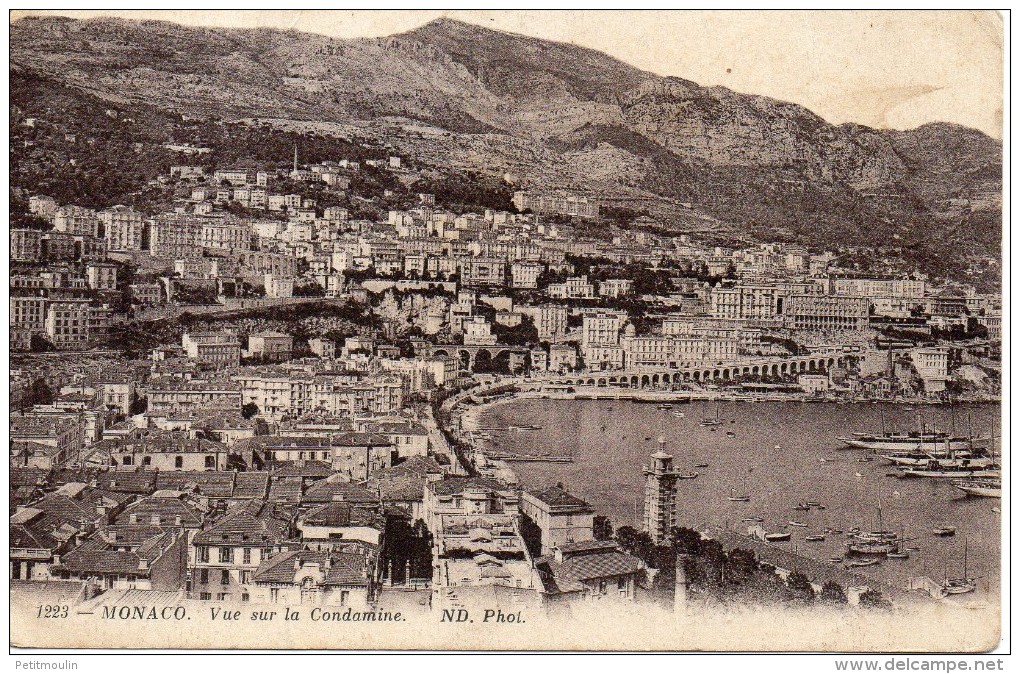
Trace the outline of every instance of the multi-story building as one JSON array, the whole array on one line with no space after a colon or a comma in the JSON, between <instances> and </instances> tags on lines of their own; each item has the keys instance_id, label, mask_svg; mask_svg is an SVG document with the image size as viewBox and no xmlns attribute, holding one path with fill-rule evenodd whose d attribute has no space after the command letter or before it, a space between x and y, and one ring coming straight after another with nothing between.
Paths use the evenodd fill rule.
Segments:
<instances>
[{"instance_id":1,"label":"multi-story building","mask_svg":"<svg viewBox=\"0 0 1020 674\"><path fill-rule=\"evenodd\" d=\"M117 265L110 263L91 262L86 267L86 276L89 287L95 290L105 291L116 290L117 286L118 269Z\"/></svg>"},{"instance_id":2,"label":"multi-story building","mask_svg":"<svg viewBox=\"0 0 1020 674\"><path fill-rule=\"evenodd\" d=\"M581 350L586 369L593 370L618 369L624 366L624 353L620 345L621 332L628 318L627 313L599 310L586 312L582 318Z\"/></svg>"},{"instance_id":3,"label":"multi-story building","mask_svg":"<svg viewBox=\"0 0 1020 674\"><path fill-rule=\"evenodd\" d=\"M594 285L589 282L586 274L578 277L568 277L564 283L550 284L547 289L547 293L551 299L589 299L595 297L595 290Z\"/></svg>"},{"instance_id":4,"label":"multi-story building","mask_svg":"<svg viewBox=\"0 0 1020 674\"><path fill-rule=\"evenodd\" d=\"M863 330L868 327L869 317L869 302L867 297L830 295L793 295L786 298L783 314L784 323L790 328L808 330Z\"/></svg>"},{"instance_id":5,"label":"multi-story building","mask_svg":"<svg viewBox=\"0 0 1020 674\"><path fill-rule=\"evenodd\" d=\"M104 235L108 245L108 250L115 251L138 251L143 249L146 237L146 222L144 216L130 208L122 205L117 205L99 212L98 217L104 226Z\"/></svg>"},{"instance_id":6,"label":"multi-story building","mask_svg":"<svg viewBox=\"0 0 1020 674\"><path fill-rule=\"evenodd\" d=\"M630 294L633 286L633 281L629 279L608 279L599 284L599 295L605 297L619 298Z\"/></svg>"},{"instance_id":7,"label":"multi-story building","mask_svg":"<svg viewBox=\"0 0 1020 674\"><path fill-rule=\"evenodd\" d=\"M292 537L291 517L275 503L253 500L232 509L208 528L195 534L191 542L189 557L189 570L186 588L189 598L202 600L244 602L250 601L254 589L253 576L260 566L278 553L287 550L286 542Z\"/></svg>"},{"instance_id":8,"label":"multi-story building","mask_svg":"<svg viewBox=\"0 0 1020 674\"><path fill-rule=\"evenodd\" d=\"M293 350L293 337L289 334L277 332L262 332L249 335L246 356L270 360L285 360L289 358Z\"/></svg>"},{"instance_id":9,"label":"multi-story building","mask_svg":"<svg viewBox=\"0 0 1020 674\"><path fill-rule=\"evenodd\" d=\"M911 359L927 393L939 393L945 390L949 375L949 354L947 349L938 347L918 348L910 351Z\"/></svg>"},{"instance_id":10,"label":"multi-story building","mask_svg":"<svg viewBox=\"0 0 1020 674\"><path fill-rule=\"evenodd\" d=\"M505 286L506 280L506 261L496 258L480 258L467 258L461 261L461 283L466 287L480 287L484 286L499 287Z\"/></svg>"},{"instance_id":11,"label":"multi-story building","mask_svg":"<svg viewBox=\"0 0 1020 674\"><path fill-rule=\"evenodd\" d=\"M538 280L545 268L543 264L532 262L514 262L511 266L511 271L512 287L516 289L533 289L538 287Z\"/></svg>"},{"instance_id":12,"label":"multi-story building","mask_svg":"<svg viewBox=\"0 0 1020 674\"><path fill-rule=\"evenodd\" d=\"M589 218L596 218L599 213L599 202L592 197L567 192L553 193L518 191L513 196L514 206L520 211L530 210L534 213L543 214L556 214Z\"/></svg>"},{"instance_id":13,"label":"multi-story building","mask_svg":"<svg viewBox=\"0 0 1020 674\"><path fill-rule=\"evenodd\" d=\"M496 344L497 340L497 336L491 333L491 326L484 316L473 316L464 320L462 324L464 344L470 346L491 346Z\"/></svg>"},{"instance_id":14,"label":"multi-story building","mask_svg":"<svg viewBox=\"0 0 1020 674\"><path fill-rule=\"evenodd\" d=\"M157 378L149 381L146 386L149 413L153 415L158 414L176 412L183 410L206 410L227 409L240 410L242 403L242 389L235 381L220 379L203 379Z\"/></svg>"},{"instance_id":15,"label":"multi-story building","mask_svg":"<svg viewBox=\"0 0 1020 674\"><path fill-rule=\"evenodd\" d=\"M251 228L249 224L242 222L220 221L204 222L200 230L199 243L203 248L233 251L249 250L251 246Z\"/></svg>"},{"instance_id":16,"label":"multi-story building","mask_svg":"<svg viewBox=\"0 0 1020 674\"><path fill-rule=\"evenodd\" d=\"M884 279L876 278L831 278L829 282L829 290L830 294L863 297L879 297L883 296L913 298L923 298L926 293L926 281L907 278Z\"/></svg>"},{"instance_id":17,"label":"multi-story building","mask_svg":"<svg viewBox=\"0 0 1020 674\"><path fill-rule=\"evenodd\" d=\"M539 341L552 341L567 333L567 308L559 305L544 304L529 312L532 316L538 333Z\"/></svg>"},{"instance_id":18,"label":"multi-story building","mask_svg":"<svg viewBox=\"0 0 1020 674\"><path fill-rule=\"evenodd\" d=\"M48 303L45 324L45 332L51 343L58 349L83 349L89 345L90 305L88 300L52 300Z\"/></svg>"},{"instance_id":19,"label":"multi-story building","mask_svg":"<svg viewBox=\"0 0 1020 674\"><path fill-rule=\"evenodd\" d=\"M100 219L95 211L76 206L64 206L56 209L53 215L53 231L74 235L81 235L93 237L97 237L99 233Z\"/></svg>"},{"instance_id":20,"label":"multi-story building","mask_svg":"<svg viewBox=\"0 0 1020 674\"><path fill-rule=\"evenodd\" d=\"M642 560L621 550L615 541L584 541L575 543L565 543L555 548L551 554L535 559L535 567L541 582L541 595L544 603L557 604L574 601L584 603L599 601L612 602L632 602L636 600L638 585L645 582L646 566Z\"/></svg>"},{"instance_id":21,"label":"multi-story building","mask_svg":"<svg viewBox=\"0 0 1020 674\"><path fill-rule=\"evenodd\" d=\"M185 350L187 357L201 364L214 367L226 367L239 364L240 358L240 343L236 334L232 333L204 332L186 333L182 336L182 346Z\"/></svg>"},{"instance_id":22,"label":"multi-story building","mask_svg":"<svg viewBox=\"0 0 1020 674\"><path fill-rule=\"evenodd\" d=\"M43 332L46 327L46 320L47 314L46 310L47 300L41 297L31 297L11 296L9 301L10 307L10 327L28 330L32 332Z\"/></svg>"},{"instance_id":23,"label":"multi-story building","mask_svg":"<svg viewBox=\"0 0 1020 674\"><path fill-rule=\"evenodd\" d=\"M57 204L54 198L43 195L32 195L29 199L29 212L35 215L45 218L50 218L56 212Z\"/></svg>"},{"instance_id":24,"label":"multi-story building","mask_svg":"<svg viewBox=\"0 0 1020 674\"><path fill-rule=\"evenodd\" d=\"M553 549L564 544L592 540L595 511L589 504L558 487L551 487L546 489L532 489L523 491L521 495L520 508L521 514L529 518L541 531L541 555L552 554Z\"/></svg>"},{"instance_id":25,"label":"multi-story building","mask_svg":"<svg viewBox=\"0 0 1020 674\"><path fill-rule=\"evenodd\" d=\"M104 465L114 469L134 470L140 467L147 470L172 471L197 471L226 470L229 451L224 444L211 440L165 435L149 434L144 436L100 441L90 448L90 464L95 465Z\"/></svg>"},{"instance_id":26,"label":"multi-story building","mask_svg":"<svg viewBox=\"0 0 1020 674\"><path fill-rule=\"evenodd\" d=\"M151 226L150 245L151 256L178 259L203 256L200 244L202 229L202 218L180 213L164 213L155 217Z\"/></svg>"},{"instance_id":27,"label":"multi-story building","mask_svg":"<svg viewBox=\"0 0 1020 674\"><path fill-rule=\"evenodd\" d=\"M10 248L9 257L11 261L26 262L35 262L41 260L43 256L42 243L42 231L29 229L10 229Z\"/></svg>"}]
</instances>

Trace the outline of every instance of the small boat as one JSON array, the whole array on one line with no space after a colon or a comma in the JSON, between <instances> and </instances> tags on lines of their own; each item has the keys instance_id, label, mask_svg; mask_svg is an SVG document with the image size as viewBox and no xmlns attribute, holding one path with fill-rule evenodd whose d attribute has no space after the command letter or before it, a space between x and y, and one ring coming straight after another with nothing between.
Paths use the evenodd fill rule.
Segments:
<instances>
[{"instance_id":1,"label":"small boat","mask_svg":"<svg viewBox=\"0 0 1020 674\"><path fill-rule=\"evenodd\" d=\"M729 431L727 433L726 431L726 436L730 438L735 438L736 436L735 432Z\"/></svg>"},{"instance_id":2,"label":"small boat","mask_svg":"<svg viewBox=\"0 0 1020 674\"><path fill-rule=\"evenodd\" d=\"M801 503L793 507L793 509L799 511L810 511L810 508L811 509L809 505L805 503Z\"/></svg>"},{"instance_id":3,"label":"small boat","mask_svg":"<svg viewBox=\"0 0 1020 674\"><path fill-rule=\"evenodd\" d=\"M747 522L757 523L761 523L764 522L764 518L760 517L745 517L747 518L742 518L742 521Z\"/></svg>"},{"instance_id":4,"label":"small boat","mask_svg":"<svg viewBox=\"0 0 1020 674\"><path fill-rule=\"evenodd\" d=\"M836 564L841 563L844 559L843 557L839 556L832 556L834 557L830 557L829 561L832 563Z\"/></svg>"},{"instance_id":5,"label":"small boat","mask_svg":"<svg viewBox=\"0 0 1020 674\"><path fill-rule=\"evenodd\" d=\"M940 537L948 537L956 535L956 529L953 527L947 527L937 527L932 530L932 535Z\"/></svg>"},{"instance_id":6,"label":"small boat","mask_svg":"<svg viewBox=\"0 0 1020 674\"><path fill-rule=\"evenodd\" d=\"M807 524L799 521L793 520L792 520L788 522L788 525L794 527L807 527Z\"/></svg>"},{"instance_id":7,"label":"small boat","mask_svg":"<svg viewBox=\"0 0 1020 674\"><path fill-rule=\"evenodd\" d=\"M685 418L685 413L678 411L673 411L673 416L677 418Z\"/></svg>"},{"instance_id":8,"label":"small boat","mask_svg":"<svg viewBox=\"0 0 1020 674\"><path fill-rule=\"evenodd\" d=\"M949 578L947 570L947 576L942 586L943 593L947 595L962 594L976 591L977 585L974 579L969 577L967 571L967 560L968 562L967 552L968 548L965 540L964 549L963 576L956 578Z\"/></svg>"},{"instance_id":9,"label":"small boat","mask_svg":"<svg viewBox=\"0 0 1020 674\"><path fill-rule=\"evenodd\" d=\"M714 427L724 425L724 420L720 416L720 410L717 402L714 416L711 417L707 416L703 417L702 421L700 422L703 427Z\"/></svg>"},{"instance_id":10,"label":"small boat","mask_svg":"<svg viewBox=\"0 0 1020 674\"><path fill-rule=\"evenodd\" d=\"M1001 514L1001 509L998 507L992 507L990 511L996 514Z\"/></svg>"},{"instance_id":11,"label":"small boat","mask_svg":"<svg viewBox=\"0 0 1020 674\"><path fill-rule=\"evenodd\" d=\"M786 541L790 540L791 536L790 532L777 532L775 533L767 533L763 536L767 542L779 542Z\"/></svg>"},{"instance_id":12,"label":"small boat","mask_svg":"<svg viewBox=\"0 0 1020 674\"><path fill-rule=\"evenodd\" d=\"M739 502L746 502L750 501L750 495L738 495L734 494L727 497L728 501Z\"/></svg>"},{"instance_id":13,"label":"small boat","mask_svg":"<svg viewBox=\"0 0 1020 674\"><path fill-rule=\"evenodd\" d=\"M836 438L850 447L885 452L906 451L915 452L944 450L948 444L949 449L957 451L987 447L988 438L956 436L952 436L948 433L926 430L922 432L889 432L876 434L862 433L853 433L851 437L842 437Z\"/></svg>"},{"instance_id":14,"label":"small boat","mask_svg":"<svg viewBox=\"0 0 1020 674\"><path fill-rule=\"evenodd\" d=\"M870 462L874 461L874 457L866 456L857 459L857 462L864 463Z\"/></svg>"},{"instance_id":15,"label":"small boat","mask_svg":"<svg viewBox=\"0 0 1020 674\"><path fill-rule=\"evenodd\" d=\"M698 463L700 464L695 464L694 468L706 468L710 465L706 463Z\"/></svg>"},{"instance_id":16,"label":"small boat","mask_svg":"<svg viewBox=\"0 0 1020 674\"><path fill-rule=\"evenodd\" d=\"M845 563L846 568L865 567L877 565L881 561L877 558L866 558L864 559L854 559L850 560Z\"/></svg>"},{"instance_id":17,"label":"small boat","mask_svg":"<svg viewBox=\"0 0 1020 674\"><path fill-rule=\"evenodd\" d=\"M809 507L819 508L823 508L825 506L822 506L819 502L813 501L807 501L803 504Z\"/></svg>"},{"instance_id":18,"label":"small boat","mask_svg":"<svg viewBox=\"0 0 1020 674\"><path fill-rule=\"evenodd\" d=\"M774 444L774 449L778 450L782 449L782 446L780 444L776 444L775 446Z\"/></svg>"},{"instance_id":19,"label":"small boat","mask_svg":"<svg viewBox=\"0 0 1020 674\"><path fill-rule=\"evenodd\" d=\"M699 472L691 472L689 473L677 474L677 479L684 480L695 479L699 476Z\"/></svg>"},{"instance_id":20,"label":"small boat","mask_svg":"<svg viewBox=\"0 0 1020 674\"><path fill-rule=\"evenodd\" d=\"M671 410L673 406L672 405L667 403L668 404L662 404L658 405L657 409L664 410Z\"/></svg>"},{"instance_id":21,"label":"small boat","mask_svg":"<svg viewBox=\"0 0 1020 674\"><path fill-rule=\"evenodd\" d=\"M825 536L820 534L810 535L806 536L804 540L808 542L820 542L825 540Z\"/></svg>"},{"instance_id":22,"label":"small boat","mask_svg":"<svg viewBox=\"0 0 1020 674\"><path fill-rule=\"evenodd\" d=\"M905 551L895 551L887 553L886 557L892 559L905 559L909 558L909 553Z\"/></svg>"},{"instance_id":23,"label":"small boat","mask_svg":"<svg viewBox=\"0 0 1020 674\"><path fill-rule=\"evenodd\" d=\"M985 479L963 480L954 482L954 486L958 489L962 491L968 496L997 498L1001 498L1001 478L999 479Z\"/></svg>"}]
</instances>

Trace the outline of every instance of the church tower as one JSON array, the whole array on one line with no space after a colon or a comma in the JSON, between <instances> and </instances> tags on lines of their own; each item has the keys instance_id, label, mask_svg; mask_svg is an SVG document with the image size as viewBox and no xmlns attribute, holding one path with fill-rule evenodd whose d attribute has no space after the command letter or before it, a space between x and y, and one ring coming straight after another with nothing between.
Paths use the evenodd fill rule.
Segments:
<instances>
[{"instance_id":1,"label":"church tower","mask_svg":"<svg viewBox=\"0 0 1020 674\"><path fill-rule=\"evenodd\" d=\"M676 485L679 473L674 470L673 457L664 451L665 440L660 437L658 450L652 454L649 465L644 468L643 473L646 478L643 530L649 534L654 542L660 543L669 537L676 520Z\"/></svg>"}]
</instances>

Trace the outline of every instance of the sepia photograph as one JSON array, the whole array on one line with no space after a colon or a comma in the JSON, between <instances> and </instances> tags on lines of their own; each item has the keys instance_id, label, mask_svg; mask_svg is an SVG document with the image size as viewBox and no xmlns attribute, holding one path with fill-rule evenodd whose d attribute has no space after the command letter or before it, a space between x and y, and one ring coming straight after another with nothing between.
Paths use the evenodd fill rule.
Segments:
<instances>
[{"instance_id":1,"label":"sepia photograph","mask_svg":"<svg viewBox=\"0 0 1020 674\"><path fill-rule=\"evenodd\" d=\"M10 649L26 663L43 649L201 651L460 651L981 654L988 670L1008 639L1008 443L1004 330L1004 85L1009 13L996 11L224 10L12 10L9 17L9 535ZM877 669L917 669L887 656L872 659Z\"/></svg>"}]
</instances>

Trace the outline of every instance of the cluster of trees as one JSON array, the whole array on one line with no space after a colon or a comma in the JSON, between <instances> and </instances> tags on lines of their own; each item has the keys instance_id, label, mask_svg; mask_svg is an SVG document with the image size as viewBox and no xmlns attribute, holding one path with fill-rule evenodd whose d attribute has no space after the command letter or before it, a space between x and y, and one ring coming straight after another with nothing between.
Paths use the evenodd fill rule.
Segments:
<instances>
[{"instance_id":1,"label":"cluster of trees","mask_svg":"<svg viewBox=\"0 0 1020 674\"><path fill-rule=\"evenodd\" d=\"M720 541L703 538L698 531L681 527L674 528L669 543L657 545L648 534L628 526L620 527L613 535L611 526L607 520L598 522L599 535L614 538L623 550L640 558L651 568L658 569L656 584L661 592L670 591L675 584L678 559L682 566L689 588L694 592L708 593L721 598L738 596L742 599L758 599L764 601L798 601L806 603L817 602L834 605L847 603L846 590L836 581L828 581L823 585L820 593L816 594L808 576L794 569L784 580L777 575L775 567L759 560L752 550L737 548L726 551ZM887 601L877 590L870 590L860 596L860 605L879 608L889 607Z\"/></svg>"},{"instance_id":2,"label":"cluster of trees","mask_svg":"<svg viewBox=\"0 0 1020 674\"><path fill-rule=\"evenodd\" d=\"M392 571L392 582L406 582L408 568L410 571L410 578L432 578L432 536L423 520L419 519L412 524L405 516L387 516L386 541L380 561L388 571Z\"/></svg>"}]
</instances>

